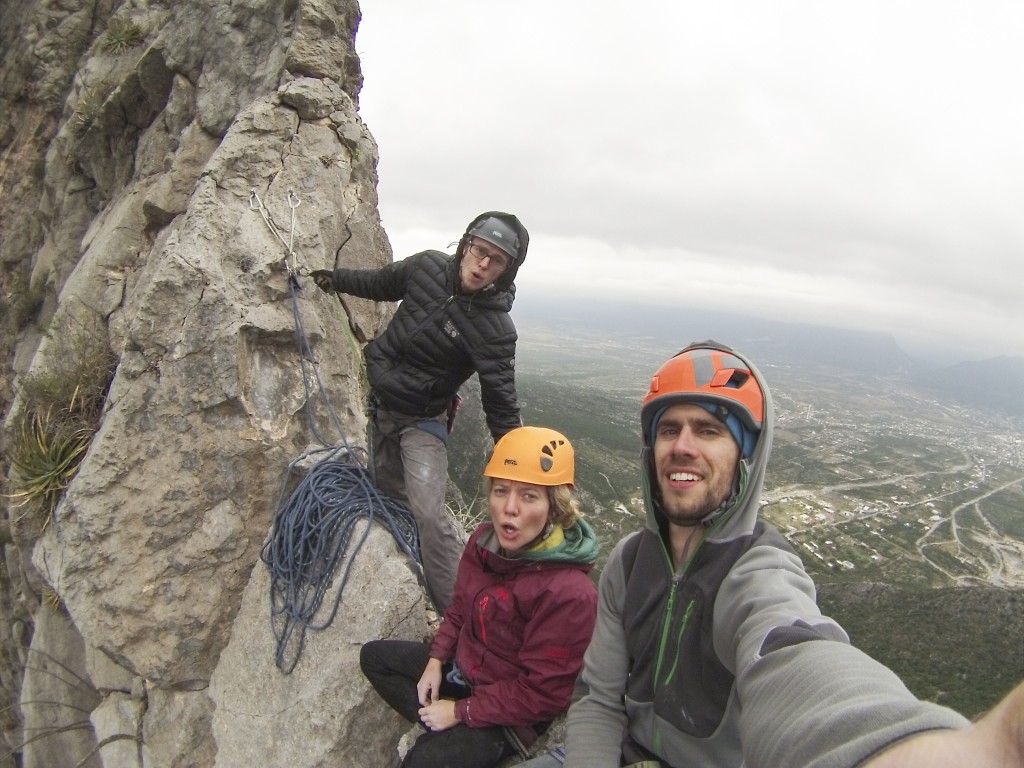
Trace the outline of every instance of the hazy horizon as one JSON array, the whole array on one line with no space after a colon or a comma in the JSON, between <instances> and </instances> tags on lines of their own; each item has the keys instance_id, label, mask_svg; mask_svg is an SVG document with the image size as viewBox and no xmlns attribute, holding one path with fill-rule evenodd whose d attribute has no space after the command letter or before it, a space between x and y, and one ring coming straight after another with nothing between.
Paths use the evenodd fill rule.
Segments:
<instances>
[{"instance_id":1,"label":"hazy horizon","mask_svg":"<svg viewBox=\"0 0 1024 768\"><path fill-rule=\"evenodd\" d=\"M1024 353L1024 262L1024 141L1024 100L1014 96L1024 64L1024 4L1003 0L975 4L946 0L843 4L791 2L678 3L640 0L627 7L602 0L577 5L524 0L513 5L456 1L364 0L356 46L364 77L359 113L380 147L378 208L397 259L428 248L445 249L479 211L498 209L516 213L531 233L530 253L517 281L523 297L553 286L603 302L625 295L650 304L682 301L692 307L741 307L750 314L785 322L827 324L892 333L913 356L980 359Z\"/></svg>"}]
</instances>

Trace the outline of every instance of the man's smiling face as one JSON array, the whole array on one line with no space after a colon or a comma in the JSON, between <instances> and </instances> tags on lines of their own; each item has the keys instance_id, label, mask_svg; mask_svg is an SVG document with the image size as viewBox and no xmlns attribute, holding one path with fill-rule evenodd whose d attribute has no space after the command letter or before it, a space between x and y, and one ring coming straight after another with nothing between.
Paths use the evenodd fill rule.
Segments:
<instances>
[{"instance_id":1,"label":"man's smiling face","mask_svg":"<svg viewBox=\"0 0 1024 768\"><path fill-rule=\"evenodd\" d=\"M677 404L666 409L657 424L653 449L654 466L664 514L672 524L692 526L722 505L732 494L737 475L740 449L725 423L697 404Z\"/></svg>"}]
</instances>

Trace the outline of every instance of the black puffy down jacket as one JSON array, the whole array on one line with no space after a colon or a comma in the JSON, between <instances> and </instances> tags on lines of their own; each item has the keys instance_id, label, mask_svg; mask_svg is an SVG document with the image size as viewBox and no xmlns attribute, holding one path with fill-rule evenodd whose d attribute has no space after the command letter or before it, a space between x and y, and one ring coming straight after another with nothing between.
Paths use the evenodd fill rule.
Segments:
<instances>
[{"instance_id":1,"label":"black puffy down jacket","mask_svg":"<svg viewBox=\"0 0 1024 768\"><path fill-rule=\"evenodd\" d=\"M434 417L445 412L460 386L476 371L480 379L482 404L490 432L495 440L521 424L514 378L514 368L517 333L509 312L514 299L515 287L511 280L522 261L522 256L502 276L505 288L498 288L498 283L476 293L456 294L460 259L437 251L425 251L376 270L336 269L332 280L337 291L373 300L402 302L384 332L368 344L364 351L371 387L385 408L410 416Z\"/></svg>"}]
</instances>

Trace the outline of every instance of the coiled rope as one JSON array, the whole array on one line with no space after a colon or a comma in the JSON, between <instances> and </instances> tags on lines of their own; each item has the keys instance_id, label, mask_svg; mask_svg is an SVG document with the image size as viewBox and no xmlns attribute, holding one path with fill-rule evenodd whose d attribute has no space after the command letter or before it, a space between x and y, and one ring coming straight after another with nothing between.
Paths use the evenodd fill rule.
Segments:
<instances>
[{"instance_id":1,"label":"coiled rope","mask_svg":"<svg viewBox=\"0 0 1024 768\"><path fill-rule=\"evenodd\" d=\"M307 630L320 631L331 625L338 611L355 557L374 522L390 532L419 575L422 569L417 527L410 512L401 504L383 495L373 482L365 463L366 449L349 445L340 421L328 397L303 326L298 301L299 286L292 243L295 226L295 212L301 201L291 190L287 196L292 219L287 242L254 188L250 197L250 208L258 211L270 230L286 248L293 316L305 394L306 413L310 432L320 444L292 461L281 486L271 531L259 554L270 572L271 625L277 642L275 664L287 675L297 664L303 650ZM312 405L317 397L321 400L340 439L331 444L322 437L312 417ZM340 564L348 557L329 615L319 621L315 620ZM353 544L354 528L360 520L367 520L361 536ZM296 486L298 467L316 461Z\"/></svg>"},{"instance_id":2,"label":"coiled rope","mask_svg":"<svg viewBox=\"0 0 1024 768\"><path fill-rule=\"evenodd\" d=\"M377 523L390 532L402 551L418 565L420 557L417 529L412 516L404 506L380 493L372 482L365 467L358 463L351 463L352 454L346 453L342 459L326 458L315 464L276 513L270 536L261 551L261 557L271 572L271 618L277 645L274 662L286 675L294 669L303 650L306 630L320 631L330 626L336 616L357 552L368 535L371 523ZM338 584L330 613L319 622L315 619L340 563L348 555L348 560ZM350 553L356 525L361 519L368 521Z\"/></svg>"}]
</instances>

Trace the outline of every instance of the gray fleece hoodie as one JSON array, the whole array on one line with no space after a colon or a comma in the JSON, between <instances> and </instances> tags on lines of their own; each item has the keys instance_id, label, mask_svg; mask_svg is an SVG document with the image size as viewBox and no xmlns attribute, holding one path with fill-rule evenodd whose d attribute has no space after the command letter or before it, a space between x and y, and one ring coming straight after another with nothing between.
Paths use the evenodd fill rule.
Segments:
<instances>
[{"instance_id":1,"label":"gray fleece hoodie","mask_svg":"<svg viewBox=\"0 0 1024 768\"><path fill-rule=\"evenodd\" d=\"M853 647L841 627L818 610L815 587L800 560L776 529L757 519L775 419L769 390L757 369L734 350L707 342L744 360L765 395L764 425L752 457L741 461L739 489L709 525L703 540L680 570L675 572L666 538L666 521L659 511L649 450L643 452L647 515L646 527L618 543L601 575L597 623L568 721L566 768L613 768L649 758L671 767L853 768L896 741L926 730L964 727L968 721L953 711L917 700L891 671Z\"/></svg>"}]
</instances>

